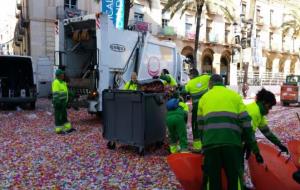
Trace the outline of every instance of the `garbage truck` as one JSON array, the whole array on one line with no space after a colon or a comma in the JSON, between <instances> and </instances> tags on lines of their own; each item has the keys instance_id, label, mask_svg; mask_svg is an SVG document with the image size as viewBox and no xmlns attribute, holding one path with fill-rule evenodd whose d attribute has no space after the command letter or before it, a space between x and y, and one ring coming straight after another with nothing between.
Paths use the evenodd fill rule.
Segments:
<instances>
[{"instance_id":1,"label":"garbage truck","mask_svg":"<svg viewBox=\"0 0 300 190\"><path fill-rule=\"evenodd\" d=\"M63 36L56 36L56 43L54 71L58 68L62 68L65 71L69 89L75 91L78 96L78 104L84 101L89 113L97 113L102 111L102 91L106 89L115 89L122 88L125 82L129 80L132 72L137 72L139 81L150 79L161 74L162 69L168 69L170 73L174 76L179 84L186 82L187 78L185 72L183 72L183 65L182 56L178 53L175 43L168 41L161 41L152 36L149 32L145 31L145 27L131 27L133 30L119 30L115 28L112 22L106 14L99 13L91 15L87 15L63 20Z\"/></svg>"}]
</instances>

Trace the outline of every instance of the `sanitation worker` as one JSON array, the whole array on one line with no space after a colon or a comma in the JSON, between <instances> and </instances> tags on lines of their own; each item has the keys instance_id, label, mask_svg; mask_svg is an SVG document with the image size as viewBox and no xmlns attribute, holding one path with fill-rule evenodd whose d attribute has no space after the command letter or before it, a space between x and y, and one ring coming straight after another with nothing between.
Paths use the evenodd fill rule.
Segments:
<instances>
[{"instance_id":1,"label":"sanitation worker","mask_svg":"<svg viewBox=\"0 0 300 190\"><path fill-rule=\"evenodd\" d=\"M190 72L190 76L191 80L185 85L184 92L190 94L192 99L192 119L191 124L192 128L193 140L193 151L198 152L200 152L202 145L201 146L200 135L199 130L197 126L197 117L198 103L200 99L208 90L208 85L210 77L210 75L204 74L203 75L199 75L199 73L197 69L191 69Z\"/></svg>"},{"instance_id":2,"label":"sanitation worker","mask_svg":"<svg viewBox=\"0 0 300 190\"><path fill-rule=\"evenodd\" d=\"M171 153L184 152L188 152L187 131L186 129L185 118L186 113L185 112L179 104L179 99L173 98L172 97L166 104L168 112L167 113L166 121L169 133L169 137L170 143L169 147ZM177 144L179 140L179 147Z\"/></svg>"},{"instance_id":3,"label":"sanitation worker","mask_svg":"<svg viewBox=\"0 0 300 190\"><path fill-rule=\"evenodd\" d=\"M268 126L268 121L266 117L266 116L272 108L276 104L276 100L275 96L272 92L268 91L263 88L256 95L256 99L253 103L246 105L246 109L252 120L252 128L254 132L258 129L264 134L264 136L280 149L282 152L289 153L287 147L283 145L279 139L272 132ZM250 157L249 156L249 149L245 143L245 150L247 153L246 158Z\"/></svg>"},{"instance_id":4,"label":"sanitation worker","mask_svg":"<svg viewBox=\"0 0 300 190\"><path fill-rule=\"evenodd\" d=\"M204 159L203 171L204 177L204 189L209 190L218 190L222 189L221 174L221 168L224 168L227 179L228 190L236 190L243 189L243 166L242 145L243 139L249 144L256 157L257 162L263 163L263 159L259 152L258 148L251 125L251 119L246 110L246 108L240 95L224 86L222 77L219 75L212 75L209 82L209 91L203 95L199 102L198 113L198 120L203 147ZM242 135L245 137L242 139Z\"/></svg>"},{"instance_id":5,"label":"sanitation worker","mask_svg":"<svg viewBox=\"0 0 300 190\"><path fill-rule=\"evenodd\" d=\"M54 106L55 126L55 132L58 134L66 133L70 132L74 130L71 125L67 118L67 110L68 98L69 94L66 82L64 80L65 74L64 76L64 71L60 69L57 69L55 75L56 73L56 78L52 83L52 94L53 96L52 101Z\"/></svg>"},{"instance_id":6,"label":"sanitation worker","mask_svg":"<svg viewBox=\"0 0 300 190\"><path fill-rule=\"evenodd\" d=\"M161 74L160 79L162 79L163 80L165 85L168 85L172 87L172 88L176 88L177 87L177 83L173 76L171 75L167 69L163 69Z\"/></svg>"},{"instance_id":7,"label":"sanitation worker","mask_svg":"<svg viewBox=\"0 0 300 190\"><path fill-rule=\"evenodd\" d=\"M137 80L137 76L136 72L132 72L131 76L131 80L127 82L126 83L123 89L126 90L137 90L138 87L137 82L138 82Z\"/></svg>"}]
</instances>

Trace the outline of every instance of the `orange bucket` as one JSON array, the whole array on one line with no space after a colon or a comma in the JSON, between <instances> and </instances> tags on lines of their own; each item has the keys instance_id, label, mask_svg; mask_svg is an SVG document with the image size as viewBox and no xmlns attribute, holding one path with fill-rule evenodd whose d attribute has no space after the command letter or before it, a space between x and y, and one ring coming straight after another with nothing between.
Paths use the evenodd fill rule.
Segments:
<instances>
[{"instance_id":1,"label":"orange bucket","mask_svg":"<svg viewBox=\"0 0 300 190\"><path fill-rule=\"evenodd\" d=\"M258 143L260 151L264 159L264 164L260 164L256 162L255 156L252 154L249 160L249 165L251 177L256 190L300 190L300 185L293 180L292 175L297 169L294 165L290 160L283 157L279 153L276 149L269 145Z\"/></svg>"},{"instance_id":2,"label":"orange bucket","mask_svg":"<svg viewBox=\"0 0 300 190\"><path fill-rule=\"evenodd\" d=\"M291 140L293 141L289 141L288 144L288 148L292 157L292 159L295 165L299 170L300 168L300 141L298 140Z\"/></svg>"},{"instance_id":3,"label":"orange bucket","mask_svg":"<svg viewBox=\"0 0 300 190\"><path fill-rule=\"evenodd\" d=\"M184 153L179 153L177 154L172 154L167 157L167 161L172 170L175 174L176 177L182 186L184 190L201 190L203 186L203 180L202 165L204 158L204 156L200 154ZM226 189L226 178L223 170L222 173L222 179L223 189Z\"/></svg>"}]
</instances>

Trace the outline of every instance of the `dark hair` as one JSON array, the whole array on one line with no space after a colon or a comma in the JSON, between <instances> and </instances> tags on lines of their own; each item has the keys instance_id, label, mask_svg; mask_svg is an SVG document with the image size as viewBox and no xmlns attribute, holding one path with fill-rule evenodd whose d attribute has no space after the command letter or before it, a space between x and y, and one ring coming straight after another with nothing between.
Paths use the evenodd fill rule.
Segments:
<instances>
[{"instance_id":1,"label":"dark hair","mask_svg":"<svg viewBox=\"0 0 300 190\"><path fill-rule=\"evenodd\" d=\"M220 84L223 84L223 78L221 76L217 74L213 74L210 79L210 82L213 84L218 84L216 83Z\"/></svg>"},{"instance_id":2,"label":"dark hair","mask_svg":"<svg viewBox=\"0 0 300 190\"><path fill-rule=\"evenodd\" d=\"M199 75L199 73L197 69L194 68L190 70L189 73L190 75L197 76Z\"/></svg>"},{"instance_id":3,"label":"dark hair","mask_svg":"<svg viewBox=\"0 0 300 190\"><path fill-rule=\"evenodd\" d=\"M162 72L164 74L169 74L169 71L167 69L163 69Z\"/></svg>"},{"instance_id":4,"label":"dark hair","mask_svg":"<svg viewBox=\"0 0 300 190\"><path fill-rule=\"evenodd\" d=\"M276 100L275 96L272 92L265 90L267 89L262 88L256 95L256 101L263 102L271 105L272 106L276 105Z\"/></svg>"}]
</instances>

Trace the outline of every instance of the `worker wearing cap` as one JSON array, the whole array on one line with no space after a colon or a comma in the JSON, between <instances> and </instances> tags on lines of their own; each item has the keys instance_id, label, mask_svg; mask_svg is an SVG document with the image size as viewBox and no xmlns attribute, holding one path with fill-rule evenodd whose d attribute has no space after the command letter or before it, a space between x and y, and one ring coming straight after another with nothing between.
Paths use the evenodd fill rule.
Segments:
<instances>
[{"instance_id":1,"label":"worker wearing cap","mask_svg":"<svg viewBox=\"0 0 300 190\"><path fill-rule=\"evenodd\" d=\"M234 190L243 189L243 169L242 144L244 140L250 145L251 149L255 154L257 162L263 163L263 159L259 152L258 148L251 125L251 119L246 110L246 108L240 95L224 86L222 77L219 75L212 75L209 82L209 91L203 95L199 102L198 111L198 120L200 132L200 136L202 140L204 159L203 171L204 175L204 189L209 190L222 190L221 169L224 168L227 178L228 185L227 189Z\"/></svg>"},{"instance_id":2,"label":"worker wearing cap","mask_svg":"<svg viewBox=\"0 0 300 190\"><path fill-rule=\"evenodd\" d=\"M268 122L266 116L272 108L276 104L276 100L275 96L272 92L268 91L263 88L263 89L259 91L256 95L256 101L247 105L246 104L246 108L248 113L252 119L252 126L254 133L258 128L264 135L264 136L280 149L283 152L289 153L287 147L282 144L280 140L276 137L269 128L268 126Z\"/></svg>"},{"instance_id":3,"label":"worker wearing cap","mask_svg":"<svg viewBox=\"0 0 300 190\"><path fill-rule=\"evenodd\" d=\"M173 76L171 75L167 69L163 69L161 74L160 79L164 81L164 85L169 85L174 88L178 87L177 86L177 83Z\"/></svg>"},{"instance_id":4,"label":"worker wearing cap","mask_svg":"<svg viewBox=\"0 0 300 190\"><path fill-rule=\"evenodd\" d=\"M137 90L138 87L137 82L137 76L136 72L132 72L131 76L131 80L126 83L123 89L126 90Z\"/></svg>"},{"instance_id":5,"label":"worker wearing cap","mask_svg":"<svg viewBox=\"0 0 300 190\"><path fill-rule=\"evenodd\" d=\"M53 97L52 101L54 106L55 125L55 132L59 134L69 132L73 130L70 122L68 122L67 115L68 94L68 90L66 82L64 80L64 71L60 69L57 69L55 75L56 73L56 78L52 83L52 93Z\"/></svg>"},{"instance_id":6,"label":"worker wearing cap","mask_svg":"<svg viewBox=\"0 0 300 190\"><path fill-rule=\"evenodd\" d=\"M197 127L197 119L198 103L201 97L206 93L208 89L208 85L210 77L211 76L206 74L200 75L199 76L199 72L195 69L191 69L190 72L190 77L191 79L185 86L184 92L190 94L192 99L192 119L191 124L192 128L193 140L193 150L197 152L201 150L202 145L201 144L199 131Z\"/></svg>"},{"instance_id":7,"label":"worker wearing cap","mask_svg":"<svg viewBox=\"0 0 300 190\"><path fill-rule=\"evenodd\" d=\"M183 152L187 152L188 150L187 134L185 121L185 117L186 113L179 104L179 99L173 98L166 103L167 111L168 109L166 120L167 125L169 133L170 143L169 148L170 146L170 152L172 153ZM179 147L177 144L179 140Z\"/></svg>"}]
</instances>

